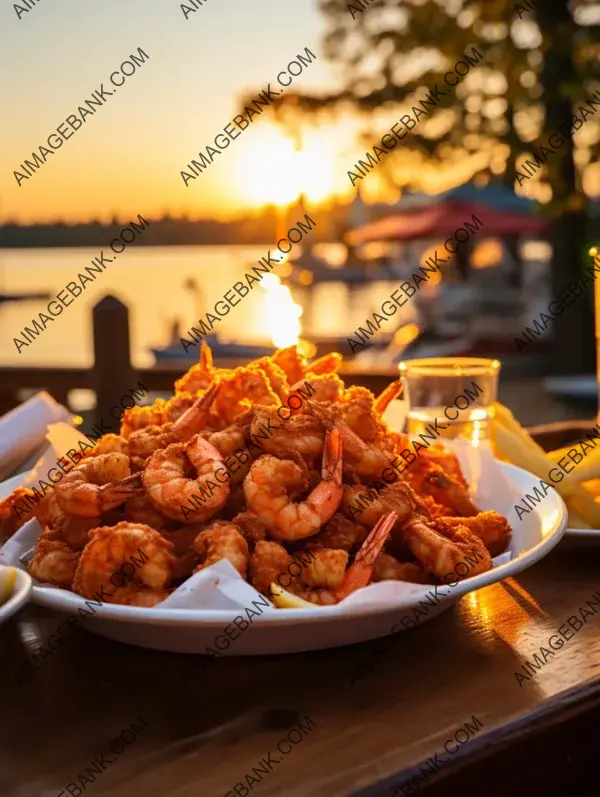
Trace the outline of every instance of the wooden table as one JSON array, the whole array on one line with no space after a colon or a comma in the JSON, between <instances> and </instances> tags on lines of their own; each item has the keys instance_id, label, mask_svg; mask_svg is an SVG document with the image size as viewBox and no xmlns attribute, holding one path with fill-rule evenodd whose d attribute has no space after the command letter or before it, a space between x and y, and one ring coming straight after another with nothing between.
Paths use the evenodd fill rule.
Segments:
<instances>
[{"instance_id":1,"label":"wooden table","mask_svg":"<svg viewBox=\"0 0 600 797\"><path fill-rule=\"evenodd\" d=\"M600 715L600 610L529 680L519 684L514 675L600 587L600 546L580 546L564 540L548 557L517 577L467 595L456 608L410 632L346 648L296 655L213 660L128 647L82 631L72 636L23 685L16 685L14 673L63 618L31 604L0 628L0 712L0 794L15 797L79 797L79 793L99 797L244 797L248 794L293 797L389 797L417 793L412 779L426 759L438 752L439 772L420 783L421 795L581 795L597 793L597 720ZM452 758L443 748L467 722L476 730ZM299 721L305 729L298 744L283 743L284 755L275 747ZM108 744L134 723L138 734L110 754ZM77 776L87 769L88 782L81 785ZM258 762L271 751L270 767ZM93 760L105 752L104 768ZM245 774L255 778L250 791Z\"/></svg>"}]
</instances>

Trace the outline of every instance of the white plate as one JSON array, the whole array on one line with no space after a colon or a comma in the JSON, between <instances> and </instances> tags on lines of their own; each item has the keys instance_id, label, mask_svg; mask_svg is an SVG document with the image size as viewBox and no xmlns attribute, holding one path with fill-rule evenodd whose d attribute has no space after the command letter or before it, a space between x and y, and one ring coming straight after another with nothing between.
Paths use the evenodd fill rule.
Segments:
<instances>
[{"instance_id":1,"label":"white plate","mask_svg":"<svg viewBox=\"0 0 600 797\"><path fill-rule=\"evenodd\" d=\"M366 588L370 595L386 596L392 583L396 594L385 603L352 605L352 598L337 606L306 609L285 609L266 611L257 617L220 655L261 655L321 649L340 646L388 635L393 625L410 612L434 587L406 584L399 596L397 590L400 582L380 582ZM190 653L202 653L209 647L216 649L215 637L224 634L224 628L240 615L240 610L219 610L142 608L103 604L85 622L85 629L115 640L148 648ZM430 619L451 606L461 597L469 592L513 576L543 558L559 541L566 525L567 513L565 505L557 492L552 490L535 511L528 514L520 521L509 518L513 524L512 560L480 575L462 581L453 589L441 587L438 594L448 594L436 607L429 610L425 619ZM75 616L81 607L86 608L83 599L62 590L45 587L34 586L32 592L33 602ZM540 483L537 477L515 466L499 463L505 474L521 493L531 490Z\"/></svg>"},{"instance_id":2,"label":"white plate","mask_svg":"<svg viewBox=\"0 0 600 797\"><path fill-rule=\"evenodd\" d=\"M0 605L0 625L4 622L18 610L28 599L32 586L32 580L28 573L21 570L0 565L0 581L7 575L4 571L15 569L17 574L15 583L13 587L11 595L8 600Z\"/></svg>"}]
</instances>

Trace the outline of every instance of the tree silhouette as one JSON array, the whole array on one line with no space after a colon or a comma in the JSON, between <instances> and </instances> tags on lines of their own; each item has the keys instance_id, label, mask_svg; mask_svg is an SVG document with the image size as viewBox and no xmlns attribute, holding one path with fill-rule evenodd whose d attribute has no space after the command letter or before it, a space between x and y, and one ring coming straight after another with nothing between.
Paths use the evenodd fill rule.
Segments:
<instances>
[{"instance_id":1,"label":"tree silhouette","mask_svg":"<svg viewBox=\"0 0 600 797\"><path fill-rule=\"evenodd\" d=\"M381 111L389 112L394 122L436 84L445 88L443 75L475 47L484 57L470 70L448 99L421 121L381 163L377 170L396 186L423 189L423 177L432 166L440 177L440 189L454 185L459 166L463 181L475 176L485 181L494 177L513 187L522 163L537 150L537 142L570 118L582 102L600 88L600 28L591 22L600 19L600 4L595 0L524 0L518 3L501 0L377 0L359 12L340 0L318 0L326 25L323 43L324 55L338 67L341 85L339 92L325 94L287 93L277 104L278 119L290 128L338 117L349 109L363 120L365 149L378 142L387 125L381 123ZM566 141L531 178L518 177L524 191L544 202L543 212L553 217L549 240L553 244L552 291L556 294L580 273L585 235L586 197L583 168L594 163L597 171L587 170L598 181L599 121L587 120L584 133ZM582 312L566 313L557 320L555 331L560 369L575 371L589 366L593 353L591 302L583 302Z\"/></svg>"}]
</instances>

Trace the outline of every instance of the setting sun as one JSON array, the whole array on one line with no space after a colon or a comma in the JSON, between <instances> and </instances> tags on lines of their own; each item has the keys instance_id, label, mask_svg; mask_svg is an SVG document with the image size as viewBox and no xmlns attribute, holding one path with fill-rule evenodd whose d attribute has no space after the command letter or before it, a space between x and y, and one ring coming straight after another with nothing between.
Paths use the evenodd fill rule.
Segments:
<instances>
[{"instance_id":1,"label":"setting sun","mask_svg":"<svg viewBox=\"0 0 600 797\"><path fill-rule=\"evenodd\" d=\"M287 138L273 125L265 125L257 136L248 139L238 171L239 185L249 201L256 205L271 203L279 205L285 205L294 201L300 194L300 158L291 141Z\"/></svg>"}]
</instances>

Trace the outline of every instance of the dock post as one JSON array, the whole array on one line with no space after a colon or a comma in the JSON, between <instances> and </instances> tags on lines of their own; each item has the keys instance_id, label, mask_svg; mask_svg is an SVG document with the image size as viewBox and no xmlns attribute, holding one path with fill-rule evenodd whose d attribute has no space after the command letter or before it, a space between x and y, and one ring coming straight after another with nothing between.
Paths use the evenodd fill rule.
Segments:
<instances>
[{"instance_id":1,"label":"dock post","mask_svg":"<svg viewBox=\"0 0 600 797\"><path fill-rule=\"evenodd\" d=\"M127 307L116 297L109 295L101 299L93 308L94 362L93 383L97 398L95 414L95 424L104 421L105 427L115 434L119 434L119 414L123 409L121 402L122 397L128 395L131 389L137 387L137 380L130 359L129 313Z\"/></svg>"}]
</instances>

